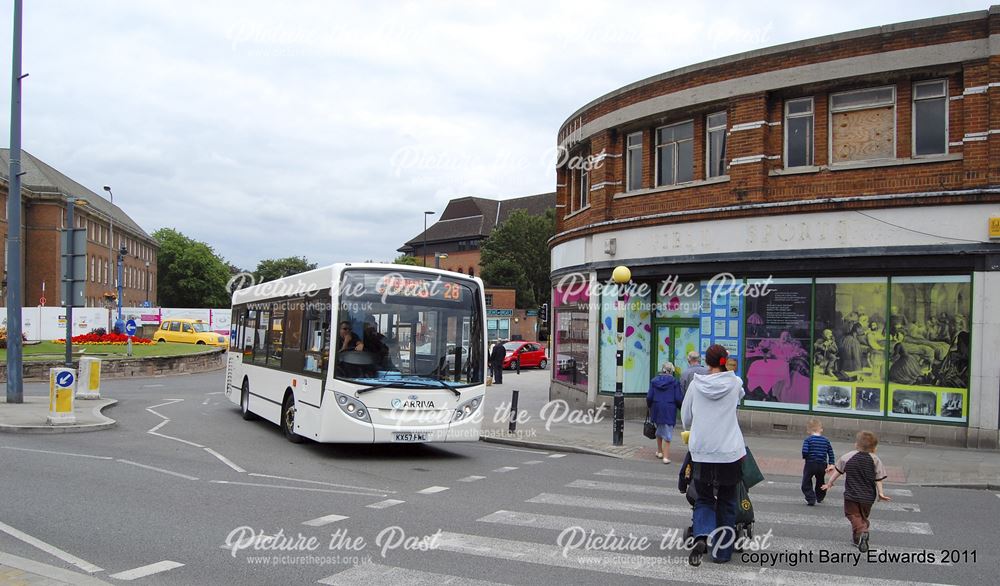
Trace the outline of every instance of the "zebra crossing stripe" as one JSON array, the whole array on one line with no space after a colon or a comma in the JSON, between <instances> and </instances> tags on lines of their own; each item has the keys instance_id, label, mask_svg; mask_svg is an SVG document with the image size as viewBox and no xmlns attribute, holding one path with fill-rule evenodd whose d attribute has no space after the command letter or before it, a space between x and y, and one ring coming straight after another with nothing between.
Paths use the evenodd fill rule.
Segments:
<instances>
[{"instance_id":1,"label":"zebra crossing stripe","mask_svg":"<svg viewBox=\"0 0 1000 586\"><path fill-rule=\"evenodd\" d=\"M691 517L692 509L688 506L678 506L655 503L633 502L558 494L543 493L525 501L529 503L586 508L650 514ZM755 512L756 523L786 524L843 529L846 523L845 519L805 514ZM928 523L918 522L907 522L883 520L876 518L871 520L874 532L910 533L924 535L934 535Z\"/></svg>"},{"instance_id":2,"label":"zebra crossing stripe","mask_svg":"<svg viewBox=\"0 0 1000 586\"><path fill-rule=\"evenodd\" d=\"M652 496L661 497L668 495L680 498L686 498L683 494L675 490L665 490L665 487L584 480L577 480L565 485L569 488L575 488L625 493L644 494ZM785 504L801 504L805 506L804 498L797 498L789 496L751 493L750 498L754 502ZM874 508L884 510L919 513L920 509L919 505L914 503L884 502L878 502ZM827 506L819 509L830 508L831 507Z\"/></svg>"},{"instance_id":3,"label":"zebra crossing stripe","mask_svg":"<svg viewBox=\"0 0 1000 586\"><path fill-rule=\"evenodd\" d=\"M459 478L458 482L473 482L487 478L484 476L471 475L460 479Z\"/></svg>"},{"instance_id":4,"label":"zebra crossing stripe","mask_svg":"<svg viewBox=\"0 0 1000 586\"><path fill-rule=\"evenodd\" d=\"M468 578L381 565L372 563L357 565L346 570L322 579L318 583L330 586L353 586L357 584L364 584L368 586L429 586L459 584L473 586L503 586L498 583Z\"/></svg>"},{"instance_id":5,"label":"zebra crossing stripe","mask_svg":"<svg viewBox=\"0 0 1000 586\"><path fill-rule=\"evenodd\" d=\"M685 556L688 550L669 545L680 543L683 539L683 532L677 528L591 519L499 510L477 520L478 522L561 531L575 527L601 534L605 534L611 531L620 536L647 537L657 548L664 543L669 551L683 551ZM823 550L840 553L853 553L858 549L846 543L846 540L818 540L776 536L772 534L768 539L769 551L816 551ZM925 550L888 547L882 549L895 553L919 553ZM929 565L953 565L938 561ZM871 548L877 553L879 548Z\"/></svg>"},{"instance_id":6,"label":"zebra crossing stripe","mask_svg":"<svg viewBox=\"0 0 1000 586\"><path fill-rule=\"evenodd\" d=\"M406 501L395 499L389 499L381 501L366 506L366 508L383 509L391 507L397 505L402 504Z\"/></svg>"},{"instance_id":7,"label":"zebra crossing stripe","mask_svg":"<svg viewBox=\"0 0 1000 586\"><path fill-rule=\"evenodd\" d=\"M641 472L615 469L603 469L593 474L597 476L606 476L624 479L662 481L667 482L669 486L675 486L677 478L676 470L666 473ZM801 490L801 484L793 482L766 481L758 486L770 488ZM913 492L909 489L898 489L886 488L884 493L888 496L913 498ZM842 492L843 488L840 484L831 489L828 493Z\"/></svg>"},{"instance_id":8,"label":"zebra crossing stripe","mask_svg":"<svg viewBox=\"0 0 1000 586\"><path fill-rule=\"evenodd\" d=\"M350 518L346 516L334 514L331 514L304 522L301 524L308 526L319 527L342 520Z\"/></svg>"},{"instance_id":9,"label":"zebra crossing stripe","mask_svg":"<svg viewBox=\"0 0 1000 586\"><path fill-rule=\"evenodd\" d=\"M686 557L656 557L605 551L590 551L568 550L564 556L562 547L543 543L513 541L496 538L447 532L439 534L436 550L510 561L587 571L682 583L755 586L765 583L795 584L799 586L827 586L831 580L830 575L811 572L768 568L755 570L742 565L713 567L709 564L696 568L688 566ZM834 578L838 585L879 586L928 585L914 582L838 575Z\"/></svg>"}]
</instances>

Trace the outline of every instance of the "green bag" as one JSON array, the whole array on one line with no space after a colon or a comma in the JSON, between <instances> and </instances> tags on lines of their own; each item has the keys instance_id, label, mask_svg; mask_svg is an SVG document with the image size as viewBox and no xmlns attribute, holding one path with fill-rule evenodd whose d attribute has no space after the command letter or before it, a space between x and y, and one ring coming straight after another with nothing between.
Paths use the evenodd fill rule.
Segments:
<instances>
[{"instance_id":1,"label":"green bag","mask_svg":"<svg viewBox=\"0 0 1000 586\"><path fill-rule=\"evenodd\" d=\"M736 524L745 526L753 524L755 519L753 506L748 493L748 488L744 482L740 482L737 486L737 497Z\"/></svg>"},{"instance_id":2,"label":"green bag","mask_svg":"<svg viewBox=\"0 0 1000 586\"><path fill-rule=\"evenodd\" d=\"M749 489L763 481L764 477L753 456L748 446L746 449L746 455L742 460L742 481L746 489Z\"/></svg>"}]
</instances>

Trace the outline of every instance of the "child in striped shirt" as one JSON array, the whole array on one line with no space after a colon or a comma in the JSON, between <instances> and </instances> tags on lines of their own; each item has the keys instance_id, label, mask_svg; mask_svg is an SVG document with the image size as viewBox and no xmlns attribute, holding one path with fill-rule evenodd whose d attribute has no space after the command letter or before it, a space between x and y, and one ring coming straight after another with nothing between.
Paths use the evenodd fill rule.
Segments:
<instances>
[{"instance_id":1,"label":"child in striped shirt","mask_svg":"<svg viewBox=\"0 0 1000 586\"><path fill-rule=\"evenodd\" d=\"M801 488L808 505L812 506L823 501L827 493L823 488L826 472L833 469L835 461L834 451L829 440L823 436L823 426L818 419L813 418L808 421L807 426L810 436L805 439L802 448L802 456L805 461Z\"/></svg>"},{"instance_id":2,"label":"child in striped shirt","mask_svg":"<svg viewBox=\"0 0 1000 586\"><path fill-rule=\"evenodd\" d=\"M856 449L841 456L829 481L823 488L827 490L832 487L837 478L841 475L845 475L844 509L845 515L851 523L853 544L862 552L869 551L869 518L872 506L876 500L888 501L892 499L884 494L883 482L887 476L883 463L875 454L879 440L873 432L862 431L857 434Z\"/></svg>"}]
</instances>

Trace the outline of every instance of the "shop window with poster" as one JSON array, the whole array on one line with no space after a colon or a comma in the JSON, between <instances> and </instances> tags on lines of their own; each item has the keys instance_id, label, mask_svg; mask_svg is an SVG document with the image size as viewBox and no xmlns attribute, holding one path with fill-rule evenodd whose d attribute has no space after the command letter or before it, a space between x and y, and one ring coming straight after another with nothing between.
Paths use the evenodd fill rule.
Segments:
<instances>
[{"instance_id":1,"label":"shop window with poster","mask_svg":"<svg viewBox=\"0 0 1000 586\"><path fill-rule=\"evenodd\" d=\"M751 407L808 410L810 403L810 316L812 279L772 279L767 283L766 294L762 282L749 281L750 287L761 294L748 295L745 300L745 348L744 381L746 393L744 404Z\"/></svg>"},{"instance_id":2,"label":"shop window with poster","mask_svg":"<svg viewBox=\"0 0 1000 586\"><path fill-rule=\"evenodd\" d=\"M552 319L553 328L552 335L552 375L554 380L583 389L587 388L589 372L588 356L589 338L589 290L582 286L553 290L554 307Z\"/></svg>"},{"instance_id":3,"label":"shop window with poster","mask_svg":"<svg viewBox=\"0 0 1000 586\"><path fill-rule=\"evenodd\" d=\"M971 278L967 275L925 277L893 277L890 282L891 301L886 336L886 363L889 400L888 417L964 423L968 420L970 351L971 331Z\"/></svg>"}]
</instances>

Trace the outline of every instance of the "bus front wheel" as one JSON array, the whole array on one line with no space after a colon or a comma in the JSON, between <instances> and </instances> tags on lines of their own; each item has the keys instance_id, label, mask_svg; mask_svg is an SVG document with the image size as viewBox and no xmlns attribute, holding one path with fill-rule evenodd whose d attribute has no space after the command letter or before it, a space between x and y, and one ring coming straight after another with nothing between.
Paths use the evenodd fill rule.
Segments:
<instances>
[{"instance_id":1,"label":"bus front wheel","mask_svg":"<svg viewBox=\"0 0 1000 586\"><path fill-rule=\"evenodd\" d=\"M281 420L281 427L287 440L293 443L301 443L303 438L294 432L295 407L294 398L291 392L286 393L282 409Z\"/></svg>"},{"instance_id":2,"label":"bus front wheel","mask_svg":"<svg viewBox=\"0 0 1000 586\"><path fill-rule=\"evenodd\" d=\"M241 399L240 408L242 419L249 421L255 419L254 414L249 409L249 383L247 379L244 379L241 390Z\"/></svg>"}]
</instances>

